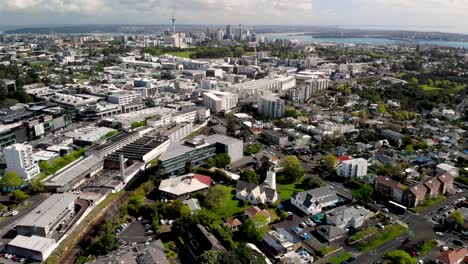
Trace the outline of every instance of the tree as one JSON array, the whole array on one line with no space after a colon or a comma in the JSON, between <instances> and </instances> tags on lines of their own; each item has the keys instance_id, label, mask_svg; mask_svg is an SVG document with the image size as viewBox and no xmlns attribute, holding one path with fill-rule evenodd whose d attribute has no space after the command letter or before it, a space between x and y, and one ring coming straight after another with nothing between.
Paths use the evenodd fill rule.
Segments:
<instances>
[{"instance_id":1,"label":"tree","mask_svg":"<svg viewBox=\"0 0 468 264\"><path fill-rule=\"evenodd\" d=\"M0 188L2 188L4 190L10 190L17 189L25 185L25 181L19 177L16 173L17 172L10 171L8 172L6 172L0 180Z\"/></svg>"},{"instance_id":2,"label":"tree","mask_svg":"<svg viewBox=\"0 0 468 264\"><path fill-rule=\"evenodd\" d=\"M207 250L209 251L204 251L197 259L197 263L204 264L218 264L219 262L219 256L220 252L213 250Z\"/></svg>"},{"instance_id":3,"label":"tree","mask_svg":"<svg viewBox=\"0 0 468 264\"><path fill-rule=\"evenodd\" d=\"M210 189L205 198L205 203L208 208L213 209L218 209L222 207L226 202L229 197L230 193L230 189L228 187L221 185L216 185L216 186Z\"/></svg>"},{"instance_id":4,"label":"tree","mask_svg":"<svg viewBox=\"0 0 468 264\"><path fill-rule=\"evenodd\" d=\"M358 189L354 190L352 190L352 194L353 198L354 199L359 201L368 202L372 201L373 189L371 185L367 184L362 184Z\"/></svg>"},{"instance_id":5,"label":"tree","mask_svg":"<svg viewBox=\"0 0 468 264\"><path fill-rule=\"evenodd\" d=\"M326 168L331 172L335 170L336 165L337 161L336 157L333 155L329 154L329 155L324 156L324 160Z\"/></svg>"},{"instance_id":6,"label":"tree","mask_svg":"<svg viewBox=\"0 0 468 264\"><path fill-rule=\"evenodd\" d=\"M290 180L295 182L303 177L305 172L304 169L297 156L292 155L284 157L281 161L280 164L283 169L283 174Z\"/></svg>"},{"instance_id":7,"label":"tree","mask_svg":"<svg viewBox=\"0 0 468 264\"><path fill-rule=\"evenodd\" d=\"M8 211L8 207L2 204L0 204L0 214L4 213L4 212Z\"/></svg>"},{"instance_id":8,"label":"tree","mask_svg":"<svg viewBox=\"0 0 468 264\"><path fill-rule=\"evenodd\" d=\"M297 118L298 116L298 114L295 108L289 107L284 110L284 116L286 117L290 117Z\"/></svg>"},{"instance_id":9,"label":"tree","mask_svg":"<svg viewBox=\"0 0 468 264\"><path fill-rule=\"evenodd\" d=\"M13 191L13 196L14 200L19 202L21 203L25 201L29 198L29 195L28 195L22 191L20 190L17 190Z\"/></svg>"},{"instance_id":10,"label":"tree","mask_svg":"<svg viewBox=\"0 0 468 264\"><path fill-rule=\"evenodd\" d=\"M260 180L260 178L259 176L254 170L250 169L248 170L244 170L246 171L241 172L240 177L241 180L252 183L257 184L259 184Z\"/></svg>"},{"instance_id":11,"label":"tree","mask_svg":"<svg viewBox=\"0 0 468 264\"><path fill-rule=\"evenodd\" d=\"M448 217L451 220L455 221L459 226L463 227L464 225L464 219L463 214L461 210L457 210Z\"/></svg>"},{"instance_id":12,"label":"tree","mask_svg":"<svg viewBox=\"0 0 468 264\"><path fill-rule=\"evenodd\" d=\"M191 160L187 160L185 163L184 169L185 171L185 173L191 173L193 170L192 162Z\"/></svg>"},{"instance_id":13,"label":"tree","mask_svg":"<svg viewBox=\"0 0 468 264\"><path fill-rule=\"evenodd\" d=\"M326 185L326 183L317 175L312 175L311 177L307 177L303 180L303 184L306 189L312 189L322 187Z\"/></svg>"},{"instance_id":14,"label":"tree","mask_svg":"<svg viewBox=\"0 0 468 264\"><path fill-rule=\"evenodd\" d=\"M408 253L402 250L397 250L388 253L384 255L384 258L393 264L416 264L417 262L417 260L416 259L411 257Z\"/></svg>"},{"instance_id":15,"label":"tree","mask_svg":"<svg viewBox=\"0 0 468 264\"><path fill-rule=\"evenodd\" d=\"M235 250L236 255L240 260L242 263L257 264L266 264L265 258L263 255L247 246L244 245L239 247Z\"/></svg>"},{"instance_id":16,"label":"tree","mask_svg":"<svg viewBox=\"0 0 468 264\"><path fill-rule=\"evenodd\" d=\"M248 155L256 154L257 153L262 149L262 145L257 143L252 145L251 145L247 148L246 153Z\"/></svg>"},{"instance_id":17,"label":"tree","mask_svg":"<svg viewBox=\"0 0 468 264\"><path fill-rule=\"evenodd\" d=\"M241 230L242 233L247 240L254 242L258 242L262 241L268 229L268 223L266 217L263 215L258 214L249 219L242 225Z\"/></svg>"},{"instance_id":18,"label":"tree","mask_svg":"<svg viewBox=\"0 0 468 264\"><path fill-rule=\"evenodd\" d=\"M38 176L34 178L33 178L30 183L32 191L38 193L43 192L45 191L45 187L43 181L42 183L42 179Z\"/></svg>"},{"instance_id":19,"label":"tree","mask_svg":"<svg viewBox=\"0 0 468 264\"><path fill-rule=\"evenodd\" d=\"M232 133L233 135L236 129L236 126L233 114L231 113L229 113L226 115L227 119L227 129L228 133L232 135Z\"/></svg>"},{"instance_id":20,"label":"tree","mask_svg":"<svg viewBox=\"0 0 468 264\"><path fill-rule=\"evenodd\" d=\"M243 48L241 47L237 47L234 49L233 56L236 57L242 57L242 54L243 56L245 52Z\"/></svg>"}]
</instances>

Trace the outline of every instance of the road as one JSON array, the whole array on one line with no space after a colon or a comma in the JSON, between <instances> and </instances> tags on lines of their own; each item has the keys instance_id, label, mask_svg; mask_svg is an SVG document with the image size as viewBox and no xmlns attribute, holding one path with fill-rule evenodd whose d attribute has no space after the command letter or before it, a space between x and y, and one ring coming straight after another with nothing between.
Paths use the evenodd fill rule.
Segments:
<instances>
[{"instance_id":1,"label":"road","mask_svg":"<svg viewBox=\"0 0 468 264\"><path fill-rule=\"evenodd\" d=\"M30 197L29 201L32 203L29 207L24 210L20 211L17 215L9 217L0 223L0 248L1 248L12 239L8 234L12 227L23 217L27 214L32 211L50 195L46 194L37 194L39 195L34 195Z\"/></svg>"}]
</instances>

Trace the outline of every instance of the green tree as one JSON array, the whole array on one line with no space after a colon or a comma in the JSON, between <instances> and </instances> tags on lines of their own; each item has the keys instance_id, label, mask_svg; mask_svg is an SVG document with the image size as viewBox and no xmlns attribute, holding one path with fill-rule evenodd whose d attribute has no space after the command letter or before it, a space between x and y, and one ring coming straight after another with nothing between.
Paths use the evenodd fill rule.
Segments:
<instances>
[{"instance_id":1,"label":"green tree","mask_svg":"<svg viewBox=\"0 0 468 264\"><path fill-rule=\"evenodd\" d=\"M324 157L324 162L326 167L330 172L335 171L336 163L337 165L337 160L335 156L330 154L325 156Z\"/></svg>"},{"instance_id":2,"label":"green tree","mask_svg":"<svg viewBox=\"0 0 468 264\"><path fill-rule=\"evenodd\" d=\"M259 152L260 152L261 148L262 150L262 145L257 143L252 145L251 144L248 148L247 146L246 154L249 155L255 154Z\"/></svg>"},{"instance_id":3,"label":"green tree","mask_svg":"<svg viewBox=\"0 0 468 264\"><path fill-rule=\"evenodd\" d=\"M20 190L17 190L13 191L13 196L14 200L19 202L21 203L25 201L29 198L29 195L28 195L22 191Z\"/></svg>"},{"instance_id":4,"label":"green tree","mask_svg":"<svg viewBox=\"0 0 468 264\"><path fill-rule=\"evenodd\" d=\"M8 211L8 207L2 204L0 204L0 214L4 213L4 212Z\"/></svg>"},{"instance_id":5,"label":"green tree","mask_svg":"<svg viewBox=\"0 0 468 264\"><path fill-rule=\"evenodd\" d=\"M464 225L464 219L463 214L461 210L458 210L454 212L448 217L451 220L455 221L459 226L463 227Z\"/></svg>"},{"instance_id":6,"label":"green tree","mask_svg":"<svg viewBox=\"0 0 468 264\"><path fill-rule=\"evenodd\" d=\"M25 181L16 174L16 172L10 171L8 172L6 172L0 180L0 188L5 189L15 189L19 188L25 184Z\"/></svg>"},{"instance_id":7,"label":"green tree","mask_svg":"<svg viewBox=\"0 0 468 264\"><path fill-rule=\"evenodd\" d=\"M322 187L326 185L326 183L317 175L312 175L311 177L307 177L303 180L303 184L306 189L312 189Z\"/></svg>"},{"instance_id":8,"label":"green tree","mask_svg":"<svg viewBox=\"0 0 468 264\"><path fill-rule=\"evenodd\" d=\"M246 221L245 222L242 226L241 231L243 235L248 241L257 242L258 242L262 241L268 229L268 223L266 217L263 215L257 214L251 218Z\"/></svg>"},{"instance_id":9,"label":"green tree","mask_svg":"<svg viewBox=\"0 0 468 264\"><path fill-rule=\"evenodd\" d=\"M236 124L234 119L234 115L231 112L226 115L227 121L227 130L230 135L233 135L236 130Z\"/></svg>"},{"instance_id":10,"label":"green tree","mask_svg":"<svg viewBox=\"0 0 468 264\"><path fill-rule=\"evenodd\" d=\"M220 252L213 250L207 250L209 251L204 251L197 259L197 263L204 264L218 264L219 262L219 256Z\"/></svg>"},{"instance_id":11,"label":"green tree","mask_svg":"<svg viewBox=\"0 0 468 264\"><path fill-rule=\"evenodd\" d=\"M305 172L305 171L297 156L292 155L284 157L281 161L280 164L283 169L283 173L289 180L293 181L297 181L303 177Z\"/></svg>"},{"instance_id":12,"label":"green tree","mask_svg":"<svg viewBox=\"0 0 468 264\"><path fill-rule=\"evenodd\" d=\"M43 181L42 183L42 179L38 176L34 178L33 178L30 183L32 191L38 193L43 192L45 191L45 187Z\"/></svg>"},{"instance_id":13,"label":"green tree","mask_svg":"<svg viewBox=\"0 0 468 264\"><path fill-rule=\"evenodd\" d=\"M253 170L251 169L247 169L249 170L242 171L240 175L240 179L244 181L256 184L259 184L260 180L260 178L258 174Z\"/></svg>"},{"instance_id":14,"label":"green tree","mask_svg":"<svg viewBox=\"0 0 468 264\"><path fill-rule=\"evenodd\" d=\"M353 198L354 199L359 201L368 202L372 201L373 189L371 185L367 184L362 184L358 189L354 190L352 190L352 194Z\"/></svg>"},{"instance_id":15,"label":"green tree","mask_svg":"<svg viewBox=\"0 0 468 264\"><path fill-rule=\"evenodd\" d=\"M263 255L247 246L243 245L234 250L236 254L236 255L242 263L255 264L266 264L265 258Z\"/></svg>"},{"instance_id":16,"label":"green tree","mask_svg":"<svg viewBox=\"0 0 468 264\"><path fill-rule=\"evenodd\" d=\"M185 163L184 168L185 173L191 173L193 170L192 162L191 160L187 160Z\"/></svg>"},{"instance_id":17,"label":"green tree","mask_svg":"<svg viewBox=\"0 0 468 264\"><path fill-rule=\"evenodd\" d=\"M242 57L242 54L243 56L245 52L243 48L241 47L237 47L234 49L233 56L236 57Z\"/></svg>"},{"instance_id":18,"label":"green tree","mask_svg":"<svg viewBox=\"0 0 468 264\"><path fill-rule=\"evenodd\" d=\"M213 209L218 209L222 207L227 201L229 197L230 193L230 189L228 187L221 185L216 185L216 186L210 189L207 194L205 198L205 203L208 208Z\"/></svg>"},{"instance_id":19,"label":"green tree","mask_svg":"<svg viewBox=\"0 0 468 264\"><path fill-rule=\"evenodd\" d=\"M417 263L417 259L413 258L406 252L402 250L397 250L388 253L384 255L384 258L392 264L415 264Z\"/></svg>"},{"instance_id":20,"label":"green tree","mask_svg":"<svg viewBox=\"0 0 468 264\"><path fill-rule=\"evenodd\" d=\"M296 109L291 107L287 107L284 111L284 116L286 117L290 117L297 118L299 115L296 110Z\"/></svg>"}]
</instances>

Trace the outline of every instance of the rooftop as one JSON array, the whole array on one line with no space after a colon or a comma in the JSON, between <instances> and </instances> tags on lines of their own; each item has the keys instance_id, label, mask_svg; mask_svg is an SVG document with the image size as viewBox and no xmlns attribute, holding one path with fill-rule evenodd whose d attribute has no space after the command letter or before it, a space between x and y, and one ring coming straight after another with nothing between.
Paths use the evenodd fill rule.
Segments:
<instances>
[{"instance_id":1,"label":"rooftop","mask_svg":"<svg viewBox=\"0 0 468 264\"><path fill-rule=\"evenodd\" d=\"M40 252L43 254L51 251L55 243L55 240L48 238L37 236L34 235L30 237L19 235L17 235L14 239L9 242L8 245L11 246L22 248L38 252Z\"/></svg>"}]
</instances>

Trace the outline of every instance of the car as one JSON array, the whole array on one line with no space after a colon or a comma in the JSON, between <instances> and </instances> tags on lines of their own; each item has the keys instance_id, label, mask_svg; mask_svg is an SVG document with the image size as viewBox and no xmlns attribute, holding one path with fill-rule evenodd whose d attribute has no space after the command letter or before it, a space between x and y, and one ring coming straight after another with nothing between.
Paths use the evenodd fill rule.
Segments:
<instances>
[{"instance_id":1,"label":"car","mask_svg":"<svg viewBox=\"0 0 468 264\"><path fill-rule=\"evenodd\" d=\"M308 226L307 225L305 222L301 222L299 225L304 228Z\"/></svg>"},{"instance_id":2,"label":"car","mask_svg":"<svg viewBox=\"0 0 468 264\"><path fill-rule=\"evenodd\" d=\"M449 208L448 205L445 205L443 208L443 210L445 210Z\"/></svg>"},{"instance_id":3,"label":"car","mask_svg":"<svg viewBox=\"0 0 468 264\"><path fill-rule=\"evenodd\" d=\"M303 240L307 240L311 238L311 236L307 233L302 233L300 236Z\"/></svg>"},{"instance_id":4,"label":"car","mask_svg":"<svg viewBox=\"0 0 468 264\"><path fill-rule=\"evenodd\" d=\"M355 261L354 260L356 259L353 257L351 257L346 260L348 263Z\"/></svg>"},{"instance_id":5,"label":"car","mask_svg":"<svg viewBox=\"0 0 468 264\"><path fill-rule=\"evenodd\" d=\"M137 221L141 221L142 219L141 215L140 217L137 218Z\"/></svg>"},{"instance_id":6,"label":"car","mask_svg":"<svg viewBox=\"0 0 468 264\"><path fill-rule=\"evenodd\" d=\"M311 219L307 219L305 222L308 226L312 227L316 225Z\"/></svg>"},{"instance_id":7,"label":"car","mask_svg":"<svg viewBox=\"0 0 468 264\"><path fill-rule=\"evenodd\" d=\"M389 211L387 208L383 208L382 211L386 213L390 212Z\"/></svg>"},{"instance_id":8,"label":"car","mask_svg":"<svg viewBox=\"0 0 468 264\"><path fill-rule=\"evenodd\" d=\"M298 234L303 231L302 230L300 227L297 226L292 228L292 232L296 233L294 234Z\"/></svg>"},{"instance_id":9,"label":"car","mask_svg":"<svg viewBox=\"0 0 468 264\"><path fill-rule=\"evenodd\" d=\"M452 202L452 205L456 205L458 202L459 201L456 201Z\"/></svg>"},{"instance_id":10,"label":"car","mask_svg":"<svg viewBox=\"0 0 468 264\"><path fill-rule=\"evenodd\" d=\"M14 216L18 214L19 212L15 210L11 212L11 215Z\"/></svg>"},{"instance_id":11,"label":"car","mask_svg":"<svg viewBox=\"0 0 468 264\"><path fill-rule=\"evenodd\" d=\"M292 213L288 212L288 215L286 219L290 221L294 220L294 215Z\"/></svg>"},{"instance_id":12,"label":"car","mask_svg":"<svg viewBox=\"0 0 468 264\"><path fill-rule=\"evenodd\" d=\"M440 232L438 232L434 233L438 236L443 237L444 235L444 234Z\"/></svg>"},{"instance_id":13,"label":"car","mask_svg":"<svg viewBox=\"0 0 468 264\"><path fill-rule=\"evenodd\" d=\"M424 264L424 261L422 260L418 260L418 262L416 263L420 264Z\"/></svg>"},{"instance_id":14,"label":"car","mask_svg":"<svg viewBox=\"0 0 468 264\"><path fill-rule=\"evenodd\" d=\"M377 223L376 226L382 229L386 228L385 227L382 223Z\"/></svg>"},{"instance_id":15,"label":"car","mask_svg":"<svg viewBox=\"0 0 468 264\"><path fill-rule=\"evenodd\" d=\"M447 251L450 249L446 246L444 246L440 249L443 251Z\"/></svg>"},{"instance_id":16,"label":"car","mask_svg":"<svg viewBox=\"0 0 468 264\"><path fill-rule=\"evenodd\" d=\"M459 240L454 239L453 241L452 239L452 243L458 246L463 246L463 242Z\"/></svg>"}]
</instances>

